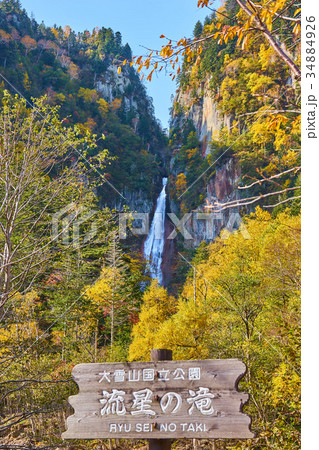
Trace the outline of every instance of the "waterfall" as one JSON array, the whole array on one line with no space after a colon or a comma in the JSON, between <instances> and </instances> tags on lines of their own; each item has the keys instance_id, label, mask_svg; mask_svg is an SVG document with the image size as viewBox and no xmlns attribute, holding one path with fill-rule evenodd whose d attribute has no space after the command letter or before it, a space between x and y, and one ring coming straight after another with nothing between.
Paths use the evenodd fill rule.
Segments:
<instances>
[{"instance_id":1,"label":"waterfall","mask_svg":"<svg viewBox=\"0 0 319 450\"><path fill-rule=\"evenodd\" d=\"M157 200L156 208L150 230L144 245L144 256L148 263L148 269L152 278L157 278L160 285L163 283L163 276L161 268L164 245L165 237L165 225L164 227L166 208L166 191L167 177L162 179L163 186L162 190Z\"/></svg>"}]
</instances>

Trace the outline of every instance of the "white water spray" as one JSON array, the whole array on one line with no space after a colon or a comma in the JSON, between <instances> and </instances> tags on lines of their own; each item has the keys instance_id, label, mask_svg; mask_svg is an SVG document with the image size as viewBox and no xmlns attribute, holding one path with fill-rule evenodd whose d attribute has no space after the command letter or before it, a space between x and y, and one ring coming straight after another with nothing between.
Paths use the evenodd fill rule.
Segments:
<instances>
[{"instance_id":1,"label":"white water spray","mask_svg":"<svg viewBox=\"0 0 319 450\"><path fill-rule=\"evenodd\" d=\"M157 278L160 285L163 283L163 276L161 267L165 238L165 229L166 199L166 190L167 178L163 178L163 188L157 200L156 208L150 230L144 245L144 256L148 263L148 269L152 278Z\"/></svg>"}]
</instances>

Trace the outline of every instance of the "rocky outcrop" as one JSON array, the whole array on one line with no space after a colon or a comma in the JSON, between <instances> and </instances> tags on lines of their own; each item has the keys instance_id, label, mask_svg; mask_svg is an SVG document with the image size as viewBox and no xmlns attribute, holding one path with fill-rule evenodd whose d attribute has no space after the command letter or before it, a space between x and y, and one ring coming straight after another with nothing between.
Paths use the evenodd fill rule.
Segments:
<instances>
[{"instance_id":1,"label":"rocky outcrop","mask_svg":"<svg viewBox=\"0 0 319 450\"><path fill-rule=\"evenodd\" d=\"M111 65L104 74L99 81L95 83L97 89L103 96L108 102L112 102L116 97L123 96L124 99L125 109L128 110L133 108L137 109L138 105L132 94L130 94L131 88L131 81L129 77L124 70L119 74L116 66Z\"/></svg>"},{"instance_id":2,"label":"rocky outcrop","mask_svg":"<svg viewBox=\"0 0 319 450\"><path fill-rule=\"evenodd\" d=\"M239 192L236 187L240 177L240 169L232 157L214 165L211 170L215 170L215 174L210 180L206 187L205 198L205 202L192 212L190 217L186 224L186 228L193 239L185 239L185 247L197 247L203 240L208 242L214 240L220 233L223 228L227 227L233 229L235 216L239 217L237 208L220 210L219 212L211 213L211 205L223 204L234 200L239 199ZM175 100L179 114L173 115L172 122L173 126L181 126L185 119L191 119L193 122L202 145L202 154L205 158L210 152L209 142L213 139L218 140L220 131L224 127L230 128L231 124L231 118L223 115L218 111L217 105L211 93L208 89L206 84L201 87L201 95L198 94L199 100L194 101L190 91L178 91ZM170 206L171 210L175 212L178 206L172 203ZM171 163L171 169L173 166L173 157Z\"/></svg>"},{"instance_id":3,"label":"rocky outcrop","mask_svg":"<svg viewBox=\"0 0 319 450\"><path fill-rule=\"evenodd\" d=\"M238 219L239 217L237 208L225 209L219 211L215 209L213 214L210 206L228 202L239 199L239 193L236 188L240 175L240 170L231 157L217 169L214 176L206 187L206 202L196 210L191 212L191 216L186 225L186 227L193 239L185 240L186 247L197 247L203 241L209 242L214 240L220 233L223 228L227 228L231 230L239 226Z\"/></svg>"},{"instance_id":4,"label":"rocky outcrop","mask_svg":"<svg viewBox=\"0 0 319 450\"><path fill-rule=\"evenodd\" d=\"M110 209L114 209L118 211L124 211L125 207L128 207L130 211L134 212L143 213L151 213L154 208L154 199L149 198L146 193L142 190L136 190L132 191L125 187L122 193L122 197L114 192L114 198L107 198L107 205Z\"/></svg>"},{"instance_id":5,"label":"rocky outcrop","mask_svg":"<svg viewBox=\"0 0 319 450\"><path fill-rule=\"evenodd\" d=\"M107 102L110 104L116 99L121 99L124 112L129 113L126 118L128 125L132 127L134 133L144 141L145 151L161 157L162 148L156 141L158 135L161 131L153 115L152 104L137 76L132 68L125 66L118 74L118 66L110 64L102 75L95 82L95 87ZM105 191L102 195L104 205L102 205L118 211L123 211L128 209L132 212L145 213L149 213L153 211L157 192L156 188L144 190L124 187L124 189L117 193L113 189L106 186ZM148 118L148 124L145 128L149 141L147 141L143 134L138 128L140 120L144 117ZM159 182L161 177L159 171L152 180L152 184L156 186ZM134 185L134 179L130 186ZM132 167L134 166L135 162L133 162Z\"/></svg>"},{"instance_id":6,"label":"rocky outcrop","mask_svg":"<svg viewBox=\"0 0 319 450\"><path fill-rule=\"evenodd\" d=\"M179 90L174 100L174 104L177 105L177 109L182 112L183 118L192 120L196 129L198 136L202 143L203 156L207 156L209 152L209 142L213 139L218 139L220 130L225 126L230 128L231 124L231 118L222 114L218 111L217 106L212 93L208 88L208 81L198 90L196 101L193 97L191 89L186 91ZM178 119L176 115L175 120Z\"/></svg>"}]
</instances>

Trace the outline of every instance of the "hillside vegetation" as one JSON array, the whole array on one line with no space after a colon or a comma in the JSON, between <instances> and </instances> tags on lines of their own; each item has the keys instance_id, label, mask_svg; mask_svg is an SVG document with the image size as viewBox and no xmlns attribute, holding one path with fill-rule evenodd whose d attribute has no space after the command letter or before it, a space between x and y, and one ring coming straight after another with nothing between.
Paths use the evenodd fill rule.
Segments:
<instances>
[{"instance_id":1,"label":"hillside vegetation","mask_svg":"<svg viewBox=\"0 0 319 450\"><path fill-rule=\"evenodd\" d=\"M108 442L97 440L64 442L61 437L72 409L66 399L79 391L71 376L73 366L83 362L148 361L153 347L173 349L173 359L240 358L248 369L238 388L251 396L243 411L251 415L255 440L175 441L172 446L177 449L300 449L300 110L298 5L284 0L255 2L267 29L262 32L255 25L256 17L246 18L238 0L226 0L222 7L194 26L194 37L165 45L155 61L134 57L128 44L123 45L120 33L107 28L75 33L69 26L49 28L28 17L18 0L0 1L0 409L0 448L13 449L122 449L145 448L146 442L123 440ZM125 209L124 191L153 203L161 187L161 176L169 176L169 204L182 214L195 210L209 212L232 210L234 204L207 204L207 190L218 169L231 159L240 174L233 189L242 189L238 208L243 224L235 231L224 230L213 242L202 242L197 249L190 249L179 237L174 243L178 259L174 272L174 286L167 289L145 275L145 265L134 236L121 240L117 204ZM178 93L173 106L169 143L154 115L153 106L140 79L141 69L160 70L160 58L164 66L173 57L172 70L178 81ZM189 113L194 106L201 108L204 95L212 99L219 113L221 126L209 142L202 142ZM296 69L284 61L267 38L266 31L277 37ZM199 0L200 7L210 2Z\"/></svg>"},{"instance_id":2,"label":"hillside vegetation","mask_svg":"<svg viewBox=\"0 0 319 450\"><path fill-rule=\"evenodd\" d=\"M94 134L104 138L98 144L95 150L90 150L86 156L89 160L105 147L113 159L113 164L102 166L96 176L101 179L101 175L121 191L126 187L133 190L142 189L152 197L154 193L152 189L153 182L158 178L159 152L165 144L165 139L155 118L151 101L147 96L145 89L134 69L127 65L119 75L117 71L118 67L125 58L131 58L131 50L128 44L123 45L121 33L108 28L104 28L76 33L68 26L49 28L30 19L17 1L3 1L0 11L0 45L1 53L0 64L2 77L0 87L0 93L9 88L14 94L19 92L29 101L45 94L49 105L60 107L60 116L65 126L76 125L81 135ZM104 204L108 204L108 198L115 193L105 181L101 191Z\"/></svg>"}]
</instances>

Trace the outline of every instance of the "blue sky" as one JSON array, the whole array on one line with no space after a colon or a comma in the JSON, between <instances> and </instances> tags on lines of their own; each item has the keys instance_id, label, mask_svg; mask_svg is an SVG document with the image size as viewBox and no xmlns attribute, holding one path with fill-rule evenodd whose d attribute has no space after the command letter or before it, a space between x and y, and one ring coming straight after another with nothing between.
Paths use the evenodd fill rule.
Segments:
<instances>
[{"instance_id":1,"label":"blue sky","mask_svg":"<svg viewBox=\"0 0 319 450\"><path fill-rule=\"evenodd\" d=\"M128 42L134 54L142 55L145 51L142 46L150 48L161 48L163 40L158 37L162 34L172 39L178 39L184 36L191 36L195 23L199 20L203 21L206 16L210 14L209 9L197 9L197 0L123 0L117 1L108 0L21 0L22 5L30 15L32 12L38 23L43 21L48 27L55 24L63 26L68 25L76 31L92 30L95 26L102 27L110 27L115 31L121 31L123 43ZM153 98L156 116L161 122L164 128L168 127L169 111L171 104L171 97L175 92L175 82L172 82L169 76L162 73L153 78L152 83L145 82L149 95Z\"/></svg>"}]
</instances>

